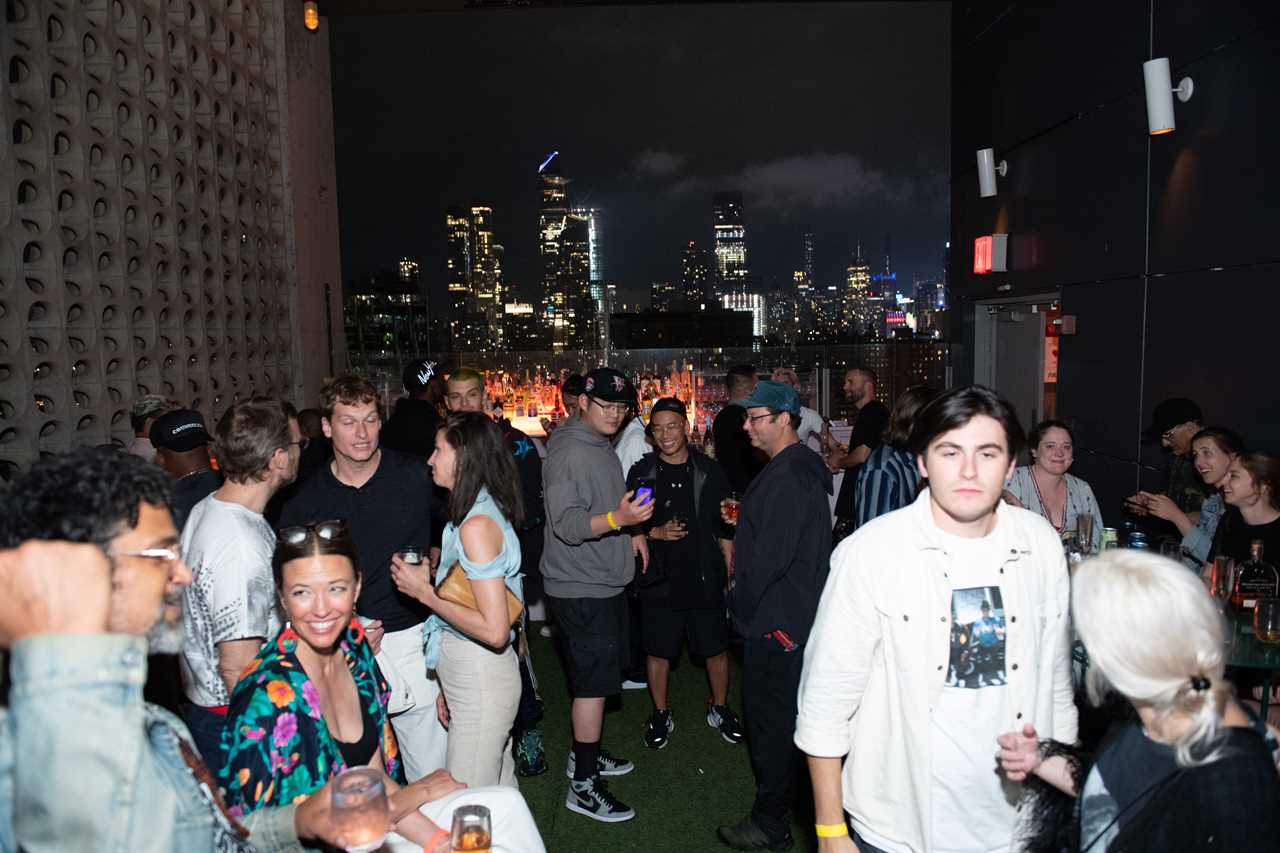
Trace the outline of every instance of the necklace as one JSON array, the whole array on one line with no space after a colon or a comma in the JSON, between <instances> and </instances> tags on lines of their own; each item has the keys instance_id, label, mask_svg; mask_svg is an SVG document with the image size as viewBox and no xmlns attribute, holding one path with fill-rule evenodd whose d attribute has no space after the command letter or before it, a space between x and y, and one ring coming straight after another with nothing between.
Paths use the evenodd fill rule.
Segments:
<instances>
[{"instance_id":1,"label":"necklace","mask_svg":"<svg viewBox=\"0 0 1280 853\"><path fill-rule=\"evenodd\" d=\"M186 473L178 477L178 480L182 480L212 470L210 466L206 466Z\"/></svg>"},{"instance_id":2,"label":"necklace","mask_svg":"<svg viewBox=\"0 0 1280 853\"><path fill-rule=\"evenodd\" d=\"M1045 502L1033 469L1030 473L1032 482L1042 509L1044 510L1045 517L1060 535L1065 529L1071 495L1069 485L1064 474L1062 481L1066 494L1063 502L1061 523L1056 523L1050 514L1049 506Z\"/></svg>"}]
</instances>

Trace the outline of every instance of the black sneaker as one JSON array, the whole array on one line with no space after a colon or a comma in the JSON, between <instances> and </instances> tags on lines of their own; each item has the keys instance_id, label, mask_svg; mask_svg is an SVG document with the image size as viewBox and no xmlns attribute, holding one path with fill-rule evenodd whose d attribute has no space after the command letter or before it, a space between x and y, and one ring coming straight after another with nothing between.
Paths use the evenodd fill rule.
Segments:
<instances>
[{"instance_id":1,"label":"black sneaker","mask_svg":"<svg viewBox=\"0 0 1280 853\"><path fill-rule=\"evenodd\" d=\"M716 833L723 843L735 850L754 850L787 851L795 844L789 829L781 838L771 839L750 816L735 824L720 826Z\"/></svg>"},{"instance_id":2,"label":"black sneaker","mask_svg":"<svg viewBox=\"0 0 1280 853\"><path fill-rule=\"evenodd\" d=\"M634 765L631 761L613 756L601 748L597 761L597 776L620 776L628 774L634 769ZM568 778L573 779L575 774L576 764L574 755L571 748L568 758L566 774Z\"/></svg>"},{"instance_id":3,"label":"black sneaker","mask_svg":"<svg viewBox=\"0 0 1280 853\"><path fill-rule=\"evenodd\" d=\"M620 801L608 789L604 783L598 776L588 780L572 782L565 802L568 809L596 820L607 823L627 821L635 817L635 810Z\"/></svg>"},{"instance_id":4,"label":"black sneaker","mask_svg":"<svg viewBox=\"0 0 1280 853\"><path fill-rule=\"evenodd\" d=\"M671 710L655 710L648 719L645 725L644 736L645 746L651 749L659 750L665 747L669 741L669 735L674 729L674 722Z\"/></svg>"},{"instance_id":5,"label":"black sneaker","mask_svg":"<svg viewBox=\"0 0 1280 853\"><path fill-rule=\"evenodd\" d=\"M744 734L741 723L737 715L726 705L710 705L706 718L708 726L717 729L725 741L731 744L741 743L744 739Z\"/></svg>"},{"instance_id":6,"label":"black sneaker","mask_svg":"<svg viewBox=\"0 0 1280 853\"><path fill-rule=\"evenodd\" d=\"M525 777L533 777L546 772L547 766L540 728L532 728L522 733L514 747L515 771L518 776Z\"/></svg>"}]
</instances>

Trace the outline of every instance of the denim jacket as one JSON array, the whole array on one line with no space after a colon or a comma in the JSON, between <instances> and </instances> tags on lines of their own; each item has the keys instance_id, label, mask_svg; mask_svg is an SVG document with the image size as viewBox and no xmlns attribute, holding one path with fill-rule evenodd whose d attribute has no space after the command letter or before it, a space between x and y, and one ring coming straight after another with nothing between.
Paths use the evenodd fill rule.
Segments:
<instances>
[{"instance_id":1,"label":"denim jacket","mask_svg":"<svg viewBox=\"0 0 1280 853\"><path fill-rule=\"evenodd\" d=\"M41 635L18 641L12 648L10 708L0 710L0 853L61 853L74 850L94 850L109 853L218 853L302 851L294 826L295 806L261 811L241 821L251 842L222 815L207 786L201 783L183 756L180 741L195 752L186 726L170 713L142 701L146 672L146 640L140 636L100 635Z\"/></svg>"}]
</instances>

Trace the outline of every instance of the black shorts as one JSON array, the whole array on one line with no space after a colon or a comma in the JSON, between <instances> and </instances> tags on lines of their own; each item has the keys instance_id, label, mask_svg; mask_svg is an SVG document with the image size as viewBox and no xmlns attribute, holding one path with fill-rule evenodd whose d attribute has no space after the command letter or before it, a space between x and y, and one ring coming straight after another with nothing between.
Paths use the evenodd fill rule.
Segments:
<instances>
[{"instance_id":1,"label":"black shorts","mask_svg":"<svg viewBox=\"0 0 1280 853\"><path fill-rule=\"evenodd\" d=\"M628 606L624 592L608 598L560 598L548 595L547 600L559 632L564 638L570 695L575 698L601 698L620 694L624 669L629 665L628 642Z\"/></svg>"},{"instance_id":2,"label":"black shorts","mask_svg":"<svg viewBox=\"0 0 1280 853\"><path fill-rule=\"evenodd\" d=\"M683 641L687 639L690 656L713 657L727 650L729 637L727 620L723 608L707 609L673 610L663 603L646 600L642 604L642 626L643 644L646 654L656 657L675 659L679 657Z\"/></svg>"}]
</instances>

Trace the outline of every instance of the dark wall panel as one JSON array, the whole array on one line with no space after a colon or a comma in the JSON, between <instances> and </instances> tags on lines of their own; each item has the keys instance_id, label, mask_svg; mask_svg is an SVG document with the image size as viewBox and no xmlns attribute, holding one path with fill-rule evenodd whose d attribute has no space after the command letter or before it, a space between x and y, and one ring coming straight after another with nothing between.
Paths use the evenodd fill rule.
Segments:
<instances>
[{"instance_id":1,"label":"dark wall panel","mask_svg":"<svg viewBox=\"0 0 1280 853\"><path fill-rule=\"evenodd\" d=\"M1276 332L1276 319L1280 314L1280 264L1215 271L1199 271L1150 279L1144 385L1148 411L1155 402L1171 396L1188 396L1198 401L1208 421L1238 430L1250 445L1280 451L1280 353Z\"/></svg>"},{"instance_id":2,"label":"dark wall panel","mask_svg":"<svg viewBox=\"0 0 1280 853\"><path fill-rule=\"evenodd\" d=\"M1280 242L1276 241L1276 200L1280 195L1280 171L1274 160L1280 125L1276 93L1280 88L1280 30L1270 29L1211 53L1174 71L1174 81L1190 75L1196 87L1188 103L1175 102L1176 132L1152 139L1151 176L1151 272L1159 272L1280 261ZM1177 65L1178 56L1170 54L1171 62Z\"/></svg>"}]
</instances>

